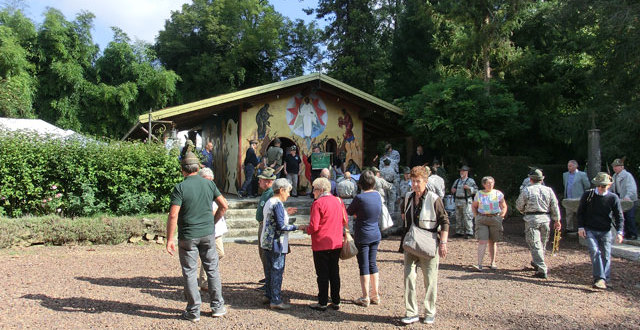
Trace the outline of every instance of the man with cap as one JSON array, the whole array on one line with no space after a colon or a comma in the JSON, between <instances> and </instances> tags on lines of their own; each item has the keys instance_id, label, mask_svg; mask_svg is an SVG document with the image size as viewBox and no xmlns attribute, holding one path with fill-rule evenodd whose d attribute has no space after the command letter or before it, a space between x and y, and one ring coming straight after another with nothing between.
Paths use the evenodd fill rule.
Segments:
<instances>
[{"instance_id":1,"label":"man with cap","mask_svg":"<svg viewBox=\"0 0 640 330\"><path fill-rule=\"evenodd\" d=\"M465 239L470 239L473 235L473 217L472 206L473 198L478 189L477 185L472 178L468 177L468 173L470 169L467 165L463 165L459 170L460 177L454 181L450 192L454 195L456 208L456 236L464 236Z\"/></svg>"},{"instance_id":2,"label":"man with cap","mask_svg":"<svg viewBox=\"0 0 640 330\"><path fill-rule=\"evenodd\" d=\"M519 189L520 192L525 188L531 185L531 181L529 177L532 173L533 175L536 169L540 169L541 171L543 170L539 168L534 166L528 166L529 170L529 172L527 176L524 179ZM541 185L545 185L544 181L541 181L540 183Z\"/></svg>"},{"instance_id":3,"label":"man with cap","mask_svg":"<svg viewBox=\"0 0 640 330\"><path fill-rule=\"evenodd\" d=\"M544 178L541 169L535 169L529 176L531 184L523 189L520 193L516 201L516 208L524 215L523 219L525 222L525 237L533 260L531 264L536 271L534 276L546 279L548 271L544 259L544 255L549 235L550 228L549 224L550 220L554 220L554 230L561 230L560 213L557 199L555 194L551 188L540 184Z\"/></svg>"},{"instance_id":4,"label":"man with cap","mask_svg":"<svg viewBox=\"0 0 640 330\"><path fill-rule=\"evenodd\" d=\"M392 163L392 165L396 171L396 173L398 172L398 168L400 161L400 155L398 151L393 149L391 144L387 143L385 146L385 152L381 158L380 156L379 163L379 167L382 168L384 164L384 159L390 159Z\"/></svg>"},{"instance_id":5,"label":"man with cap","mask_svg":"<svg viewBox=\"0 0 640 330\"><path fill-rule=\"evenodd\" d=\"M253 178L254 172L259 163L259 161L255 151L257 147L258 142L255 140L250 140L250 146L246 152L244 163L243 162L244 167L245 181L241 188L238 192L239 197L243 197L251 194L252 185L251 185Z\"/></svg>"},{"instance_id":6,"label":"man with cap","mask_svg":"<svg viewBox=\"0 0 640 330\"><path fill-rule=\"evenodd\" d=\"M570 160L567 165L568 171L563 173L564 199L580 199L584 192L590 188L589 180L586 173L579 171L577 160ZM575 226L576 224L575 219L576 215L574 211L566 210L565 216L566 222L566 231L576 231Z\"/></svg>"},{"instance_id":7,"label":"man with cap","mask_svg":"<svg viewBox=\"0 0 640 330\"><path fill-rule=\"evenodd\" d=\"M212 316L217 317L226 314L218 265L218 255L216 249L214 223L221 219L228 208L227 202L216 186L214 182L197 175L200 168L199 158L192 152L187 152L181 162L181 170L185 179L174 187L170 200L171 204L167 224L167 236L166 251L172 256L176 250L175 233L177 226L178 232L178 244L179 258L185 284L185 296L187 300L187 306L181 317L185 319L196 323L200 318L201 304L202 303L197 280L197 259L199 255L208 279L208 284L211 301ZM218 209L213 214L212 207L213 200L218 205Z\"/></svg>"},{"instance_id":8,"label":"man with cap","mask_svg":"<svg viewBox=\"0 0 640 330\"><path fill-rule=\"evenodd\" d=\"M625 170L623 160L619 159L615 159L611 165L612 165L614 172L613 179L613 183L611 187L611 191L619 196L620 200L633 201L634 205L624 213L624 226L625 238L631 240L637 240L637 230L635 220L636 202L638 199L636 182L631 174Z\"/></svg>"},{"instance_id":9,"label":"man with cap","mask_svg":"<svg viewBox=\"0 0 640 330\"><path fill-rule=\"evenodd\" d=\"M264 206L269 199L274 196L274 192L272 186L277 177L273 168L266 167L258 177L259 186L263 191L258 204L256 212L256 219L259 223L258 236L258 243L259 255L264 272L266 275L266 264L265 253L260 244L264 223L263 224L264 214L263 210ZM296 213L297 208L293 208L288 208L286 212L290 215ZM259 281L263 283L264 279Z\"/></svg>"},{"instance_id":10,"label":"man with cap","mask_svg":"<svg viewBox=\"0 0 640 330\"><path fill-rule=\"evenodd\" d=\"M612 184L611 178L607 173L601 172L596 175L592 182L596 188L585 191L581 197L577 213L578 221L578 235L586 240L592 264L593 282L593 287L599 289L605 289L610 280L611 248L613 236L610 229L613 224L617 231L616 238L617 243L621 243L623 238L623 224L624 220L622 212L622 208L618 196L608 191Z\"/></svg>"},{"instance_id":11,"label":"man with cap","mask_svg":"<svg viewBox=\"0 0 640 330\"><path fill-rule=\"evenodd\" d=\"M297 149L295 145L288 148L288 153L284 157L284 172L287 179L291 182L292 186L291 197L298 197L298 182L300 169L301 157L296 153Z\"/></svg>"}]
</instances>

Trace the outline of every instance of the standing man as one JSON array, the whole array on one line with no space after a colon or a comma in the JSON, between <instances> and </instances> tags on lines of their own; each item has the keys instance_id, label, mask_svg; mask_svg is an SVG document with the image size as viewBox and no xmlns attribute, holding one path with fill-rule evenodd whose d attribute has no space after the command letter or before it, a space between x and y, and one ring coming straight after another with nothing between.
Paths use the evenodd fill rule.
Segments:
<instances>
[{"instance_id":1,"label":"standing man","mask_svg":"<svg viewBox=\"0 0 640 330\"><path fill-rule=\"evenodd\" d=\"M434 165L431 170L431 174L428 179L427 185L427 189L436 193L440 198L444 198L445 192L445 183L444 179L437 174L437 169Z\"/></svg>"},{"instance_id":2,"label":"standing man","mask_svg":"<svg viewBox=\"0 0 640 330\"><path fill-rule=\"evenodd\" d=\"M259 223L258 236L258 245L259 255L261 262L263 266L263 270L266 276L267 271L266 266L266 259L265 253L260 244L264 224L263 222L264 218L263 209L266 203L274 194L272 187L273 183L276 178L276 176L273 169L267 166L258 177L258 182L259 186L263 191L258 204L256 211L256 219ZM264 278L258 282L264 283Z\"/></svg>"},{"instance_id":3,"label":"standing man","mask_svg":"<svg viewBox=\"0 0 640 330\"><path fill-rule=\"evenodd\" d=\"M589 180L586 173L578 170L578 164L576 160L570 160L567 165L568 171L563 174L564 198L567 199L577 199L581 198L584 192L590 188ZM575 231L576 220L575 222L576 213L572 211L566 210L566 231Z\"/></svg>"},{"instance_id":4,"label":"standing man","mask_svg":"<svg viewBox=\"0 0 640 330\"><path fill-rule=\"evenodd\" d=\"M441 165L440 161L434 158L433 163L434 174L436 174L441 177L444 181L445 187L447 187L449 183L446 171Z\"/></svg>"},{"instance_id":5,"label":"standing man","mask_svg":"<svg viewBox=\"0 0 640 330\"><path fill-rule=\"evenodd\" d=\"M381 158L380 156L379 163L379 167L382 168L384 163L383 162L385 158L389 158L391 160L392 164L392 165L396 171L396 173L398 172L398 168L400 161L400 155L398 151L393 149L391 143L390 145L389 143L385 145L385 152Z\"/></svg>"},{"instance_id":6,"label":"standing man","mask_svg":"<svg viewBox=\"0 0 640 330\"><path fill-rule=\"evenodd\" d=\"M283 149L279 146L281 146L281 142L279 138L274 138L274 145L268 148L267 153L267 166L272 168L275 170L276 176L282 170L283 156Z\"/></svg>"},{"instance_id":7,"label":"standing man","mask_svg":"<svg viewBox=\"0 0 640 330\"><path fill-rule=\"evenodd\" d=\"M214 182L197 175L200 168L197 156L191 152L187 152L181 163L182 174L186 178L174 187L171 197L171 204L167 224L167 236L166 251L172 256L176 250L175 233L177 226L178 232L178 240L179 258L185 283L184 288L187 306L182 315L184 319L194 322L200 321L201 302L202 303L197 280L197 259L199 255L208 279L208 284L211 300L212 316L217 317L226 315L218 265L218 255L215 242L214 223L221 219L228 208L227 200L221 195ZM213 200L219 206L214 216L212 209Z\"/></svg>"},{"instance_id":8,"label":"standing man","mask_svg":"<svg viewBox=\"0 0 640 330\"><path fill-rule=\"evenodd\" d=\"M544 186L541 183L544 178L542 171L536 168L529 176L531 184L523 189L516 201L516 208L524 215L523 219L525 222L525 237L530 250L533 261L530 263L536 271L534 276L545 279L547 278L548 269L544 261L544 255L549 235L550 228L549 224L550 220L554 220L554 230L561 230L560 215L559 208L557 199L553 191L550 187Z\"/></svg>"},{"instance_id":9,"label":"standing man","mask_svg":"<svg viewBox=\"0 0 640 330\"><path fill-rule=\"evenodd\" d=\"M244 167L245 181L242 186L238 194L239 197L243 197L251 194L252 186L251 184L253 179L254 172L259 163L259 161L255 151L257 147L258 142L255 140L250 140L250 146L246 152L244 163L243 162Z\"/></svg>"},{"instance_id":10,"label":"standing man","mask_svg":"<svg viewBox=\"0 0 640 330\"><path fill-rule=\"evenodd\" d=\"M213 170L213 157L212 152L213 146L212 142L208 142L205 147L202 151L203 163L204 167L209 168Z\"/></svg>"},{"instance_id":11,"label":"standing man","mask_svg":"<svg viewBox=\"0 0 640 330\"><path fill-rule=\"evenodd\" d=\"M416 166L425 166L427 162L428 162L427 157L424 153L423 146L419 144L416 148L416 152L412 157L410 165L410 169Z\"/></svg>"},{"instance_id":12,"label":"standing man","mask_svg":"<svg viewBox=\"0 0 640 330\"><path fill-rule=\"evenodd\" d=\"M351 173L346 170L342 179L337 184L336 189L338 197L342 198L346 207L350 204L352 199L357 195L357 183L351 177Z\"/></svg>"},{"instance_id":13,"label":"standing man","mask_svg":"<svg viewBox=\"0 0 640 330\"><path fill-rule=\"evenodd\" d=\"M296 154L297 149L295 145L289 148L287 155L284 156L284 165L285 163L284 172L287 179L291 182L292 186L291 197L298 197L298 183L300 167L301 160L299 155Z\"/></svg>"},{"instance_id":14,"label":"standing man","mask_svg":"<svg viewBox=\"0 0 640 330\"><path fill-rule=\"evenodd\" d=\"M634 202L632 208L624 212L624 228L625 238L631 240L637 240L637 232L635 220L636 202L638 200L636 183L632 175L624 169L624 162L620 159L615 159L612 164L613 169L615 173L613 176L613 185L611 186L612 192L618 195L621 200L630 201Z\"/></svg>"},{"instance_id":15,"label":"standing man","mask_svg":"<svg viewBox=\"0 0 640 330\"><path fill-rule=\"evenodd\" d=\"M622 212L622 208L618 196L607 191L612 185L611 177L606 173L600 171L592 181L596 188L583 193L577 213L578 223L578 233L580 237L586 239L592 264L593 282L593 287L599 289L606 289L606 285L610 280L611 247L612 241L611 225L613 224L617 231L616 241L621 244L623 237L622 224L624 220Z\"/></svg>"},{"instance_id":16,"label":"standing man","mask_svg":"<svg viewBox=\"0 0 640 330\"><path fill-rule=\"evenodd\" d=\"M468 177L469 168L467 165L463 165L459 170L460 177L452 184L451 193L455 196L456 212L456 236L464 236L465 239L470 239L473 235L473 216L472 207L473 198L478 189L477 185L473 179Z\"/></svg>"}]
</instances>

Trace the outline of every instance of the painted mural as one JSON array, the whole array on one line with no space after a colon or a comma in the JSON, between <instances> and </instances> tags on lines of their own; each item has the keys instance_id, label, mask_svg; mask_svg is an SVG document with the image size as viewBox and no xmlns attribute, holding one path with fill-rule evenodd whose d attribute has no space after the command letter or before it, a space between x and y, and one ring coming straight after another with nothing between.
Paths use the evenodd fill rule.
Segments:
<instances>
[{"instance_id":1,"label":"painted mural","mask_svg":"<svg viewBox=\"0 0 640 330\"><path fill-rule=\"evenodd\" d=\"M328 141L332 138L336 143L338 152L346 152L346 162L351 160L361 167L363 154L362 144L363 124L358 115L357 108L334 95L321 91L304 94L299 92L286 95L274 95L241 112L240 127L240 164L244 163L244 157L250 140L258 140L259 144L257 150L258 156L265 154L268 146L277 137L284 137L290 139L297 147L303 161L299 186L309 188L310 174L309 158L314 145L319 145L323 152ZM244 175L239 164L236 181L238 187L244 180Z\"/></svg>"},{"instance_id":2,"label":"painted mural","mask_svg":"<svg viewBox=\"0 0 640 330\"><path fill-rule=\"evenodd\" d=\"M203 147L208 142L213 143L213 163L214 181L221 191L232 193L237 193L237 189L235 184L238 174L237 162L238 160L238 125L237 120L232 118L219 117L202 124Z\"/></svg>"}]
</instances>

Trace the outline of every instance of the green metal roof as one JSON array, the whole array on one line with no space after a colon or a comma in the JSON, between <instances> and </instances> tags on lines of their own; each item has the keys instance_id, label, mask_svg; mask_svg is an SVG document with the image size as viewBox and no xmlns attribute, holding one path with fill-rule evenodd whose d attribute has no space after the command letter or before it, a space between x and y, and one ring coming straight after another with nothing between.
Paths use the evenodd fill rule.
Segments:
<instances>
[{"instance_id":1,"label":"green metal roof","mask_svg":"<svg viewBox=\"0 0 640 330\"><path fill-rule=\"evenodd\" d=\"M221 95L194 102L172 107L165 108L151 113L153 120L161 120L167 118L218 105L224 104L259 95L317 80L342 90L385 109L400 115L404 114L403 110L396 106L367 93L346 84L321 73L315 73L294 78L261 86ZM148 123L149 119L149 114L144 114L139 116L139 123Z\"/></svg>"}]
</instances>

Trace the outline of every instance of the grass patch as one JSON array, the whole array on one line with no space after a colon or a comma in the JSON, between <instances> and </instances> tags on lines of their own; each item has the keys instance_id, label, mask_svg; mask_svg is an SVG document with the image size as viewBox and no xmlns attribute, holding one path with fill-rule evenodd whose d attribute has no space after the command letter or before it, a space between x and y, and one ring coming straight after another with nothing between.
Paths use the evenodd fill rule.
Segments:
<instances>
[{"instance_id":1,"label":"grass patch","mask_svg":"<svg viewBox=\"0 0 640 330\"><path fill-rule=\"evenodd\" d=\"M13 246L27 246L37 244L53 245L76 244L119 244L127 241L130 237L141 236L147 233L158 235L163 235L166 228L166 214L150 214L141 216L114 216L102 215L89 217L67 218L56 216L29 217L19 218L0 218L0 248L5 248Z\"/></svg>"}]
</instances>

